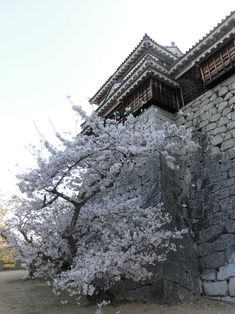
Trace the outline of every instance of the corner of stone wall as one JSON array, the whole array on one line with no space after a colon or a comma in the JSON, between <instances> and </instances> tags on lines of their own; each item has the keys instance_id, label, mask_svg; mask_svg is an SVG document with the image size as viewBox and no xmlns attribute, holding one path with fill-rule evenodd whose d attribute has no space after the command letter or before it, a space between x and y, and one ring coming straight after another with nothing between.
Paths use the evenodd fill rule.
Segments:
<instances>
[{"instance_id":1,"label":"corner of stone wall","mask_svg":"<svg viewBox=\"0 0 235 314\"><path fill-rule=\"evenodd\" d=\"M189 232L184 235L182 239L176 241L177 251L169 253L166 261L153 267L152 272L157 275L150 280L142 284L127 281L118 283L112 290L116 298L120 300L125 299L131 300L136 299L154 303L169 303L190 302L199 296L202 292L201 285L197 247L192 240L190 227ZM170 169L164 159L158 155L148 160L144 163L137 165L132 169L124 169L123 173L117 186L114 190L115 193L124 193L126 197L134 196L136 192L141 198L144 207L155 206L163 201L166 211L172 216L172 222L167 228L180 230L189 226L185 224L182 212L185 209L176 201L181 193L181 189L178 171ZM139 179L141 177L141 186Z\"/></svg>"},{"instance_id":2,"label":"corner of stone wall","mask_svg":"<svg viewBox=\"0 0 235 314\"><path fill-rule=\"evenodd\" d=\"M203 282L203 290L204 294L210 297L225 301L235 302L235 74L228 79L205 93L182 109L183 115L176 115L176 123L192 129L195 134L200 140L202 144L201 148L196 155L186 160L182 161L181 175L183 190L181 197L182 202L188 199L186 214L188 222L191 226L194 236L194 241L198 247L198 252L200 260L201 278Z\"/></svg>"}]
</instances>

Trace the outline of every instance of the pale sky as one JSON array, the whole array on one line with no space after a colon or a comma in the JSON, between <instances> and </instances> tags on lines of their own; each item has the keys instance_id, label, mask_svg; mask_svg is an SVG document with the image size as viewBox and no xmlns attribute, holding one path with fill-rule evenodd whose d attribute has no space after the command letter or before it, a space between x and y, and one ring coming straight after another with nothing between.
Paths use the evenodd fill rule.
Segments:
<instances>
[{"instance_id":1,"label":"pale sky","mask_svg":"<svg viewBox=\"0 0 235 314\"><path fill-rule=\"evenodd\" d=\"M75 117L66 98L70 94L75 103L89 109L88 98L92 97L98 89L135 47L146 33L161 45L169 45L173 40L183 52L187 50L206 34L233 10L233 1L229 0L218 1L208 0L160 0L48 0L0 0L0 19L1 23L0 32L1 43L0 54L0 133L1 152L0 158L0 191L10 194L15 190L15 180L13 173L18 172L14 164L19 164L21 168L32 167L33 159L25 147L30 143L38 145L39 137L33 124L34 120L43 135L49 138L53 132L48 121L49 118L57 130L75 132L76 128Z\"/></svg>"}]
</instances>

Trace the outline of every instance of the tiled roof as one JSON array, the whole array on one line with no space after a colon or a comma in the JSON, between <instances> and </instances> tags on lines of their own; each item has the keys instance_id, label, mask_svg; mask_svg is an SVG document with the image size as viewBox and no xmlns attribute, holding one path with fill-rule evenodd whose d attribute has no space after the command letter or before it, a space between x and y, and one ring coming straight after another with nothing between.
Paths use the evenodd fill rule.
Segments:
<instances>
[{"instance_id":1,"label":"tiled roof","mask_svg":"<svg viewBox=\"0 0 235 314\"><path fill-rule=\"evenodd\" d=\"M193 46L179 59L174 64L171 69L171 73L175 73L178 69L183 67L191 61L198 57L198 56L214 44L221 38L230 30L234 31L235 25L235 11L232 11L228 16L219 23L208 33Z\"/></svg>"},{"instance_id":2,"label":"tiled roof","mask_svg":"<svg viewBox=\"0 0 235 314\"><path fill-rule=\"evenodd\" d=\"M173 79L178 76L189 67L193 66L194 62L197 61L208 54L219 45L220 45L226 40L235 35L235 12L233 11L223 20L199 41L183 55L180 58L180 50L174 45L167 47L161 46L146 34L144 36L140 42L132 51L116 70L101 87L90 100L90 102L100 105L99 110L107 105L105 99L108 94L108 99L113 97L113 95L118 93L129 80L132 74L136 76L137 70L143 63L146 57L149 53L152 57L156 75L156 68L160 75L165 72L166 76ZM113 84L118 82L120 83L118 87L112 90ZM172 47L177 50L172 51ZM165 62L161 64L161 60ZM176 51L178 55L176 57Z\"/></svg>"},{"instance_id":3,"label":"tiled roof","mask_svg":"<svg viewBox=\"0 0 235 314\"><path fill-rule=\"evenodd\" d=\"M108 79L97 92L90 100L91 103L99 103L110 89L114 82L120 80L121 76L125 75L142 56L150 47L157 51L157 53L158 53L164 57L168 62L173 63L176 59L177 61L177 57L167 49L157 43L151 38L150 38L146 33L140 42L133 50L117 69Z\"/></svg>"},{"instance_id":4,"label":"tiled roof","mask_svg":"<svg viewBox=\"0 0 235 314\"><path fill-rule=\"evenodd\" d=\"M177 87L180 85L176 81L171 78L168 70L164 68L161 64L158 64L154 58L150 54L145 57L141 63L135 68L134 72L127 76L123 82L108 96L108 99L103 101L97 109L97 112L101 113L108 108L108 107L113 101L118 100L128 93L138 85L143 80L150 75L157 77L173 87Z\"/></svg>"}]
</instances>

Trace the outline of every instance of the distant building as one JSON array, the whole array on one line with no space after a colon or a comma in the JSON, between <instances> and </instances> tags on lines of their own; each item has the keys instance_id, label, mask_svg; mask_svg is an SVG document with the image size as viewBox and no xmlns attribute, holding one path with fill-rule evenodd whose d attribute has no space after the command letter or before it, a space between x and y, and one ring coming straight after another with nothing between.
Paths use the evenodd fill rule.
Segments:
<instances>
[{"instance_id":1,"label":"distant building","mask_svg":"<svg viewBox=\"0 0 235 314\"><path fill-rule=\"evenodd\" d=\"M0 270L9 268L13 268L15 264L15 259L16 255L14 251L13 250L9 248L4 238L0 235ZM2 220L5 214L6 214L6 210L0 208L0 228L4 226L2 222Z\"/></svg>"}]
</instances>

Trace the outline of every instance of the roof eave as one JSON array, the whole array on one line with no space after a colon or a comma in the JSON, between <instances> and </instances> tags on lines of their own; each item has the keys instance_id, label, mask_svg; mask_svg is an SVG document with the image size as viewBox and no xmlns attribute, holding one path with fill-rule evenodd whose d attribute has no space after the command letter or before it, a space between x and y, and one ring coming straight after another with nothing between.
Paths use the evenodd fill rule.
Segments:
<instances>
[{"instance_id":1,"label":"roof eave","mask_svg":"<svg viewBox=\"0 0 235 314\"><path fill-rule=\"evenodd\" d=\"M158 51L173 61L177 60L177 57L165 48L162 46L158 44L146 34L145 35L138 45L136 47L123 62L117 69L114 73L103 85L91 99L90 97L90 103L93 104L99 104L102 100L112 84L113 81L118 78L118 74L119 76L121 71L125 72L125 68L129 69L128 68L128 62L137 62L141 54L141 51L147 50L150 47L160 50ZM132 57L134 60L130 61Z\"/></svg>"},{"instance_id":2,"label":"roof eave","mask_svg":"<svg viewBox=\"0 0 235 314\"><path fill-rule=\"evenodd\" d=\"M188 66L192 59L195 59L195 54L199 55L209 48L207 42L210 42L210 38L211 40L210 46L212 46L224 36L224 31L230 32L231 28L231 24L234 28L235 18L235 11L234 11L228 16L210 32L205 36L195 45L180 59L171 67L170 71L171 75L177 73L178 69L183 66ZM218 37L220 38L215 38L215 35L222 35Z\"/></svg>"},{"instance_id":3,"label":"roof eave","mask_svg":"<svg viewBox=\"0 0 235 314\"><path fill-rule=\"evenodd\" d=\"M107 101L102 104L102 106L98 107L96 111L102 114L109 105L116 100L120 101L120 97L122 98L126 96L130 91L137 87L139 83L140 83L146 78L152 75L156 77L166 83L175 88L180 87L179 83L178 83L167 75L168 74L161 73L157 71L153 67L149 65L146 69L143 70L141 75L139 74L134 77L130 80L126 82L118 88L115 92Z\"/></svg>"}]
</instances>

